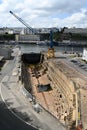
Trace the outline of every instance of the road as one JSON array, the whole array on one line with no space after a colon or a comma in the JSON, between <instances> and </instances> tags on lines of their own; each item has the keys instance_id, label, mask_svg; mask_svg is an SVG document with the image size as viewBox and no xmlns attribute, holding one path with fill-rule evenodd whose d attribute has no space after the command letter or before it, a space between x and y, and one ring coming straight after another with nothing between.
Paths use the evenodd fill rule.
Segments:
<instances>
[{"instance_id":1,"label":"road","mask_svg":"<svg viewBox=\"0 0 87 130\"><path fill-rule=\"evenodd\" d=\"M25 130L36 130L36 128L32 128L34 127L28 125L24 122L18 118L13 114L9 110L6 106L6 105L3 101L0 95L0 130L20 130L18 129ZM15 63L14 65L15 59L8 61L7 62L1 72L0 79L0 83L1 81L4 77L6 75L10 75L12 72L12 68L13 70Z\"/></svg>"},{"instance_id":2,"label":"road","mask_svg":"<svg viewBox=\"0 0 87 130\"><path fill-rule=\"evenodd\" d=\"M0 96L0 130L21 130L19 129L24 130L37 130L31 126L27 125L27 124L20 120L9 111L4 103L1 98Z\"/></svg>"},{"instance_id":3,"label":"road","mask_svg":"<svg viewBox=\"0 0 87 130\"><path fill-rule=\"evenodd\" d=\"M16 50L14 54L15 57L11 60L7 61L7 62L3 68L0 76L1 86L0 91L1 89L1 95L2 99L0 97L0 130L20 130L18 129L25 130L35 130L37 129L29 125L30 124L36 126L37 128L41 128L43 130L66 130L66 128L55 118L49 113L43 109L42 110L39 114L33 109L31 108L33 107L31 103L29 101L24 95L21 88L15 80L16 77L17 79L17 76L13 76L12 73L13 69L14 71L15 65L17 69L17 64L19 63L17 55L17 54ZM28 125L25 123L27 121ZM8 106L9 110L7 108ZM24 116L28 115L27 116L27 117ZM3 99L3 101L1 100ZM5 101L5 105L4 103ZM13 113L14 111L14 115ZM21 119L23 120L20 120Z\"/></svg>"}]
</instances>

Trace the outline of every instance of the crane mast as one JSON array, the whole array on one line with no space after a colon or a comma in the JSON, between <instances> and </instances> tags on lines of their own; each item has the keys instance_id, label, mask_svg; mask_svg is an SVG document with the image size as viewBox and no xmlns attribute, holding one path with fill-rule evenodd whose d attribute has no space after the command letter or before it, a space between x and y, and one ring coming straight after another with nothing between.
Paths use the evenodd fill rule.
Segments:
<instances>
[{"instance_id":1,"label":"crane mast","mask_svg":"<svg viewBox=\"0 0 87 130\"><path fill-rule=\"evenodd\" d=\"M54 51L55 53L53 46L53 31L51 29L50 34L50 47L48 49L47 56L48 58L52 58L55 57ZM23 20L11 11L9 12L15 17L23 24L30 30L31 30L32 34L35 34L36 33L34 29L31 27Z\"/></svg>"},{"instance_id":2,"label":"crane mast","mask_svg":"<svg viewBox=\"0 0 87 130\"><path fill-rule=\"evenodd\" d=\"M35 33L32 27L31 27L23 20L11 11L9 12L16 18L23 24L30 30L31 30L32 34L34 34Z\"/></svg>"},{"instance_id":3,"label":"crane mast","mask_svg":"<svg viewBox=\"0 0 87 130\"><path fill-rule=\"evenodd\" d=\"M52 58L55 57L54 51L55 53L53 46L53 32L54 31L50 30L50 47L48 49L47 56L48 58Z\"/></svg>"}]
</instances>

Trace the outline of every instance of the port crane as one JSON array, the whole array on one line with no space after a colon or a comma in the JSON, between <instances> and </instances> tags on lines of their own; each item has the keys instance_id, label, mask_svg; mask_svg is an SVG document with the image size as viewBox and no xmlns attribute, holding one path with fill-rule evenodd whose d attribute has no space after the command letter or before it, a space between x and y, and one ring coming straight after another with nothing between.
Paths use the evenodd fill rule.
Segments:
<instances>
[{"instance_id":1,"label":"port crane","mask_svg":"<svg viewBox=\"0 0 87 130\"><path fill-rule=\"evenodd\" d=\"M54 51L55 53L53 46L53 32L54 31L50 30L50 47L48 49L47 56L48 58L52 58L55 57ZM21 20L23 19L19 17L11 11L8 11L16 18L23 24L30 30L31 30L32 34L36 34L36 31L31 27L23 20Z\"/></svg>"},{"instance_id":2,"label":"port crane","mask_svg":"<svg viewBox=\"0 0 87 130\"><path fill-rule=\"evenodd\" d=\"M33 28L29 26L26 22L15 14L11 11L8 11L16 18L23 24L30 30L31 30L32 34L35 34L35 32Z\"/></svg>"},{"instance_id":3,"label":"port crane","mask_svg":"<svg viewBox=\"0 0 87 130\"><path fill-rule=\"evenodd\" d=\"M52 58L55 57L55 53L53 52L55 52L53 46L53 32L54 31L50 30L50 47L48 49L47 56L48 58Z\"/></svg>"}]
</instances>

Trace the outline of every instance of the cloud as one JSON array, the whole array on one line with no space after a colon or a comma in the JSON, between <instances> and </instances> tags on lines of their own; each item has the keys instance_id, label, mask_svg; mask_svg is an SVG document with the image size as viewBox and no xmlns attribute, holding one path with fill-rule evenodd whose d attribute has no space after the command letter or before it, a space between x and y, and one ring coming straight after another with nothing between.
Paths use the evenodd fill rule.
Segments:
<instances>
[{"instance_id":1,"label":"cloud","mask_svg":"<svg viewBox=\"0 0 87 130\"><path fill-rule=\"evenodd\" d=\"M19 26L23 26L17 19L12 16L9 12L11 10L17 15L22 18L22 19L28 23L29 23L30 26L35 27L53 27L51 26L61 27L65 26L70 27L76 26L77 27L85 27L87 26L86 22L87 24L87 0L77 0L73 2L74 1L66 0L43 0L45 1L39 0L6 0L2 0L0 3L0 27L5 26L10 27L14 27L14 26L18 27Z\"/></svg>"}]
</instances>

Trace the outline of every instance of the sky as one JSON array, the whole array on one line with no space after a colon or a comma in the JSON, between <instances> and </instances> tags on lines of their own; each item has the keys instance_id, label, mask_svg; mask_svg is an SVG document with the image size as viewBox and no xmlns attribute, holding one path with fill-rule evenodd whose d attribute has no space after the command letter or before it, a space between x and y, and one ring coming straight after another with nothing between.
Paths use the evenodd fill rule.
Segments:
<instances>
[{"instance_id":1,"label":"sky","mask_svg":"<svg viewBox=\"0 0 87 130\"><path fill-rule=\"evenodd\" d=\"M17 20L14 16L9 13L10 10L14 12L17 16L21 18L32 27L37 28L41 28L45 27L46 28L53 27L57 27L59 28L64 27L73 28L71 27L82 28L87 28L87 0L0 0L0 27L24 27L24 25Z\"/></svg>"}]
</instances>

